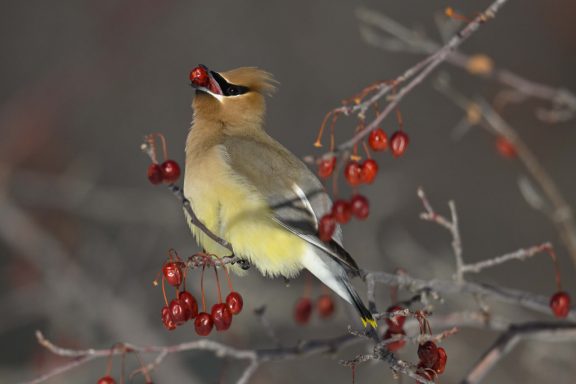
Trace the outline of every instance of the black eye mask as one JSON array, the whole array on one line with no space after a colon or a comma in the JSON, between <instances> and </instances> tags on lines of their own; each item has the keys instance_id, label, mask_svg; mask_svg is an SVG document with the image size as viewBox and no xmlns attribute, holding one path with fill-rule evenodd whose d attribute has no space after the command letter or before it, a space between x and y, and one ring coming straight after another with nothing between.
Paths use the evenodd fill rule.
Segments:
<instances>
[{"instance_id":1,"label":"black eye mask","mask_svg":"<svg viewBox=\"0 0 576 384\"><path fill-rule=\"evenodd\" d=\"M245 94L251 90L247 87L228 83L223 77L216 72L212 71L210 73L217 82L222 90L223 96L235 96Z\"/></svg>"}]
</instances>

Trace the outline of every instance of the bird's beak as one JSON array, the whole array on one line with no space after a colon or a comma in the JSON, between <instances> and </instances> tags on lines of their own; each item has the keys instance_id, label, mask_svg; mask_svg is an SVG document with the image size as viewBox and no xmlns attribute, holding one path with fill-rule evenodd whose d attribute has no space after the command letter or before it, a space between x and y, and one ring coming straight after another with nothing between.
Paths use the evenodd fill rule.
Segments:
<instances>
[{"instance_id":1,"label":"bird's beak","mask_svg":"<svg viewBox=\"0 0 576 384\"><path fill-rule=\"evenodd\" d=\"M204 65L201 64L196 67L190 72L190 76L191 86L200 92L208 93L216 97L222 96L223 94L221 86L218 80L223 78L218 73L211 71Z\"/></svg>"}]
</instances>

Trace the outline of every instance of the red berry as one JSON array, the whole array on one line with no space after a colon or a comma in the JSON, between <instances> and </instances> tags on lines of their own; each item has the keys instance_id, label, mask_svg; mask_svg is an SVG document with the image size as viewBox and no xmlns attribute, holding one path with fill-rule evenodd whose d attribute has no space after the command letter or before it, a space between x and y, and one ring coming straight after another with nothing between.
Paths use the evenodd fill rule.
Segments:
<instances>
[{"instance_id":1,"label":"red berry","mask_svg":"<svg viewBox=\"0 0 576 384\"><path fill-rule=\"evenodd\" d=\"M371 131L368 140L370 146L372 150L377 151L382 151L387 149L388 145L388 139L386 134L380 127Z\"/></svg>"},{"instance_id":2,"label":"red berry","mask_svg":"<svg viewBox=\"0 0 576 384\"><path fill-rule=\"evenodd\" d=\"M499 136L496 141L496 147L499 153L504 157L508 158L512 158L516 157L517 154L516 149L512 143L509 140L502 136Z\"/></svg>"},{"instance_id":3,"label":"red berry","mask_svg":"<svg viewBox=\"0 0 576 384\"><path fill-rule=\"evenodd\" d=\"M559 291L551 297L549 305L553 312L556 317L561 318L566 318L570 310L570 298L569 294L563 291Z\"/></svg>"},{"instance_id":4,"label":"red berry","mask_svg":"<svg viewBox=\"0 0 576 384\"><path fill-rule=\"evenodd\" d=\"M179 178L181 173L180 167L176 161L172 160L167 160L161 164L162 174L164 183L169 184L176 182Z\"/></svg>"},{"instance_id":5,"label":"red berry","mask_svg":"<svg viewBox=\"0 0 576 384\"><path fill-rule=\"evenodd\" d=\"M97 384L116 384L116 383L115 379L110 376L104 376L98 380Z\"/></svg>"},{"instance_id":6,"label":"red berry","mask_svg":"<svg viewBox=\"0 0 576 384\"><path fill-rule=\"evenodd\" d=\"M352 214L359 219L363 220L368 217L369 213L369 203L366 197L359 194L355 194L350 201Z\"/></svg>"},{"instance_id":7,"label":"red berry","mask_svg":"<svg viewBox=\"0 0 576 384\"><path fill-rule=\"evenodd\" d=\"M397 131L392 134L390 141L390 145L393 156L397 158L398 157L403 155L409 143L409 137L405 132L401 131Z\"/></svg>"},{"instance_id":8,"label":"red berry","mask_svg":"<svg viewBox=\"0 0 576 384\"><path fill-rule=\"evenodd\" d=\"M230 292L226 298L226 303L230 311L233 315L236 315L241 312L241 311L243 307L243 299L241 295L237 292L233 291L234 292Z\"/></svg>"},{"instance_id":9,"label":"red berry","mask_svg":"<svg viewBox=\"0 0 576 384\"><path fill-rule=\"evenodd\" d=\"M322 216L318 224L318 235L321 240L326 242L331 240L336 228L336 220L332 214L327 214Z\"/></svg>"},{"instance_id":10,"label":"red berry","mask_svg":"<svg viewBox=\"0 0 576 384\"><path fill-rule=\"evenodd\" d=\"M187 307L178 299L173 299L170 303L169 308L171 316L176 326L182 325L184 323L189 319L190 314Z\"/></svg>"},{"instance_id":11,"label":"red berry","mask_svg":"<svg viewBox=\"0 0 576 384\"><path fill-rule=\"evenodd\" d=\"M391 318L386 318L385 321L389 328L392 330L397 332L402 330L404 324L406 319L406 316L394 316ZM404 310L405 308L401 306L397 305L396 305L389 307L386 312L388 313L392 313L400 310Z\"/></svg>"},{"instance_id":12,"label":"red berry","mask_svg":"<svg viewBox=\"0 0 576 384\"><path fill-rule=\"evenodd\" d=\"M341 224L346 224L350 219L352 214L351 209L350 203L346 201L342 200L338 200L333 203L332 208L332 215L336 221Z\"/></svg>"},{"instance_id":13,"label":"red berry","mask_svg":"<svg viewBox=\"0 0 576 384\"><path fill-rule=\"evenodd\" d=\"M211 314L215 327L217 331L221 331L229 329L231 325L232 321L232 314L230 310L226 304L222 303L218 303L212 307Z\"/></svg>"},{"instance_id":14,"label":"red berry","mask_svg":"<svg viewBox=\"0 0 576 384\"><path fill-rule=\"evenodd\" d=\"M154 164L150 164L147 170L147 176L149 180L153 185L157 185L161 183L163 180L162 170L159 164L153 163Z\"/></svg>"},{"instance_id":15,"label":"red berry","mask_svg":"<svg viewBox=\"0 0 576 384\"><path fill-rule=\"evenodd\" d=\"M406 340L405 339L401 339L396 341L386 344L386 348L391 352L395 352L402 348L406 344ZM383 340L388 340L392 338L397 335L400 335L405 336L406 334L404 330L400 329L399 331L395 331L391 329L388 329L385 333L383 337Z\"/></svg>"},{"instance_id":16,"label":"red berry","mask_svg":"<svg viewBox=\"0 0 576 384\"><path fill-rule=\"evenodd\" d=\"M318 299L316 304L318 312L321 318L327 318L331 316L334 312L335 308L335 305L333 300L331 296L327 294L321 295Z\"/></svg>"},{"instance_id":17,"label":"red berry","mask_svg":"<svg viewBox=\"0 0 576 384\"><path fill-rule=\"evenodd\" d=\"M309 298L299 298L294 308L294 318L297 323L303 325L307 323L310 319L312 311L312 304Z\"/></svg>"},{"instance_id":18,"label":"red berry","mask_svg":"<svg viewBox=\"0 0 576 384\"><path fill-rule=\"evenodd\" d=\"M416 369L416 374L430 381L435 381L437 375L436 374L432 369L425 367L420 364L419 363L417 371ZM420 384L420 381L416 380L416 383Z\"/></svg>"},{"instance_id":19,"label":"red berry","mask_svg":"<svg viewBox=\"0 0 576 384\"><path fill-rule=\"evenodd\" d=\"M192 319L196 317L198 313L198 305L196 300L192 294L187 291L183 291L179 294L178 298L182 304L186 307L189 314L189 319Z\"/></svg>"},{"instance_id":20,"label":"red berry","mask_svg":"<svg viewBox=\"0 0 576 384\"><path fill-rule=\"evenodd\" d=\"M367 159L362 163L361 168L361 179L363 183L367 183L369 184L373 182L377 174L378 170L378 165L376 161L372 159Z\"/></svg>"},{"instance_id":21,"label":"red berry","mask_svg":"<svg viewBox=\"0 0 576 384\"><path fill-rule=\"evenodd\" d=\"M318 164L318 173L321 178L327 178L332 175L333 172L336 164L336 157L332 157L328 159L321 159L319 163Z\"/></svg>"},{"instance_id":22,"label":"red berry","mask_svg":"<svg viewBox=\"0 0 576 384\"><path fill-rule=\"evenodd\" d=\"M196 316L194 323L196 333L201 336L207 336L212 331L213 325L213 320L210 314L205 312L201 312Z\"/></svg>"},{"instance_id":23,"label":"red berry","mask_svg":"<svg viewBox=\"0 0 576 384\"><path fill-rule=\"evenodd\" d=\"M438 359L438 355L437 348L436 344L432 341L428 341L419 345L418 350L418 355L422 364L428 368L432 368Z\"/></svg>"},{"instance_id":24,"label":"red berry","mask_svg":"<svg viewBox=\"0 0 576 384\"><path fill-rule=\"evenodd\" d=\"M170 310L168 306L164 306L162 309L161 314L162 322L166 329L170 330L174 330L176 327L174 320L171 315Z\"/></svg>"},{"instance_id":25,"label":"red berry","mask_svg":"<svg viewBox=\"0 0 576 384\"><path fill-rule=\"evenodd\" d=\"M432 367L437 374L442 374L445 370L445 368L447 360L447 355L445 349L441 347L440 346L437 350L438 359L437 360L433 367Z\"/></svg>"},{"instance_id":26,"label":"red berry","mask_svg":"<svg viewBox=\"0 0 576 384\"><path fill-rule=\"evenodd\" d=\"M169 284L176 287L182 283L183 277L182 266L183 268L183 263L179 262L166 262L163 267L163 274L166 281Z\"/></svg>"},{"instance_id":27,"label":"red berry","mask_svg":"<svg viewBox=\"0 0 576 384\"><path fill-rule=\"evenodd\" d=\"M198 66L191 71L189 75L190 80L194 85L198 86L205 87L209 85L209 76L207 71L205 67L203 66Z\"/></svg>"},{"instance_id":28,"label":"red berry","mask_svg":"<svg viewBox=\"0 0 576 384\"><path fill-rule=\"evenodd\" d=\"M346 179L351 186L359 186L362 182L362 169L360 165L357 161L349 161L345 168L344 173Z\"/></svg>"}]
</instances>

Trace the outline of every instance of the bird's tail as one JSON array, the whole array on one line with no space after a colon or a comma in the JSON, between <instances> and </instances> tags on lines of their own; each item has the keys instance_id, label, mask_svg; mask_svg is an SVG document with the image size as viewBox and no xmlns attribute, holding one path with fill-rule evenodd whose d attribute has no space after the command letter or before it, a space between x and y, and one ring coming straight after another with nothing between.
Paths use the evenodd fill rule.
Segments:
<instances>
[{"instance_id":1,"label":"bird's tail","mask_svg":"<svg viewBox=\"0 0 576 384\"><path fill-rule=\"evenodd\" d=\"M358 294L353 287L348 279L344 277L339 279L346 289L352 300L352 303L360 315L362 323L365 328L370 326L374 329L377 329L377 323L372 314L369 310L364 304Z\"/></svg>"}]
</instances>

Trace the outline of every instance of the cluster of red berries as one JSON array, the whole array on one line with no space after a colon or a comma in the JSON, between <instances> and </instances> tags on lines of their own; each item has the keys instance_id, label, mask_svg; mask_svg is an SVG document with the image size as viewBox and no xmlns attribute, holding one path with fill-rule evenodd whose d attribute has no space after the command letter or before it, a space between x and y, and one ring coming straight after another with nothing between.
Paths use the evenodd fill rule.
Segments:
<instances>
[{"instance_id":1,"label":"cluster of red berries","mask_svg":"<svg viewBox=\"0 0 576 384\"><path fill-rule=\"evenodd\" d=\"M390 137L389 143L392 154L395 158L397 158L403 155L407 148L409 143L409 138L407 134L402 130L396 130ZM377 128L370 132L368 139L368 143L371 149L375 151L385 151L388 147L388 138L385 132L381 128Z\"/></svg>"},{"instance_id":2,"label":"cluster of red berries","mask_svg":"<svg viewBox=\"0 0 576 384\"><path fill-rule=\"evenodd\" d=\"M159 133L147 135L146 140L150 148L150 155L152 159L152 164L150 164L147 170L147 175L148 179L153 185L157 185L161 183L170 184L174 183L179 179L181 172L179 164L173 160L167 159L166 141L163 135ZM164 161L160 164L157 160L155 140L156 137L160 138L162 142Z\"/></svg>"},{"instance_id":3,"label":"cluster of red berries","mask_svg":"<svg viewBox=\"0 0 576 384\"><path fill-rule=\"evenodd\" d=\"M186 264L179 259L175 253L171 252L169 261L165 263L162 269L162 287L166 304L161 310L161 319L166 329L172 330L190 320L194 320L194 325L196 333L201 336L207 336L215 326L217 331L224 331L230 328L233 315L239 314L243 307L243 300L241 295L233 290L227 269L223 266L228 278L230 292L224 301L222 299L217 270L212 258L206 255L202 255L203 265L201 280L202 304L202 312L199 313L197 300L191 293L181 288L185 283ZM204 270L206 266L213 266L217 278L218 298L218 303L213 305L210 314L206 310L205 296L203 284ZM176 297L168 303L166 296L164 282L176 288Z\"/></svg>"},{"instance_id":4,"label":"cluster of red berries","mask_svg":"<svg viewBox=\"0 0 576 384\"><path fill-rule=\"evenodd\" d=\"M403 328L406 318L406 316L399 315L395 316L387 317L385 321L388 327L383 337L383 340L388 340L398 336L398 335L405 336L406 334ZM406 340L400 338L399 340L386 344L387 349L391 352L395 352L401 349L406 344ZM399 305L393 305L388 308L386 312L389 314L399 311L405 310L405 308Z\"/></svg>"},{"instance_id":5,"label":"cluster of red berries","mask_svg":"<svg viewBox=\"0 0 576 384\"><path fill-rule=\"evenodd\" d=\"M308 323L311 317L313 309L313 305L311 300L307 297L301 297L296 303L294 307L294 319L298 324L303 325ZM333 314L335 310L335 304L330 294L323 294L317 299L315 307L319 314L320 318L325 319L329 318Z\"/></svg>"},{"instance_id":6,"label":"cluster of red berries","mask_svg":"<svg viewBox=\"0 0 576 384\"><path fill-rule=\"evenodd\" d=\"M558 291L552 296L550 300L549 305L554 315L559 318L563 318L567 317L570 310L570 295L566 292L562 291Z\"/></svg>"},{"instance_id":7,"label":"cluster of red berries","mask_svg":"<svg viewBox=\"0 0 576 384\"><path fill-rule=\"evenodd\" d=\"M353 216L361 220L363 220L367 218L369 214L369 201L364 195L356 194L348 201L340 199L335 201L332 206L331 212L322 216L319 221L318 228L319 238L323 241L330 241L335 231L337 223L346 225Z\"/></svg>"}]
</instances>

